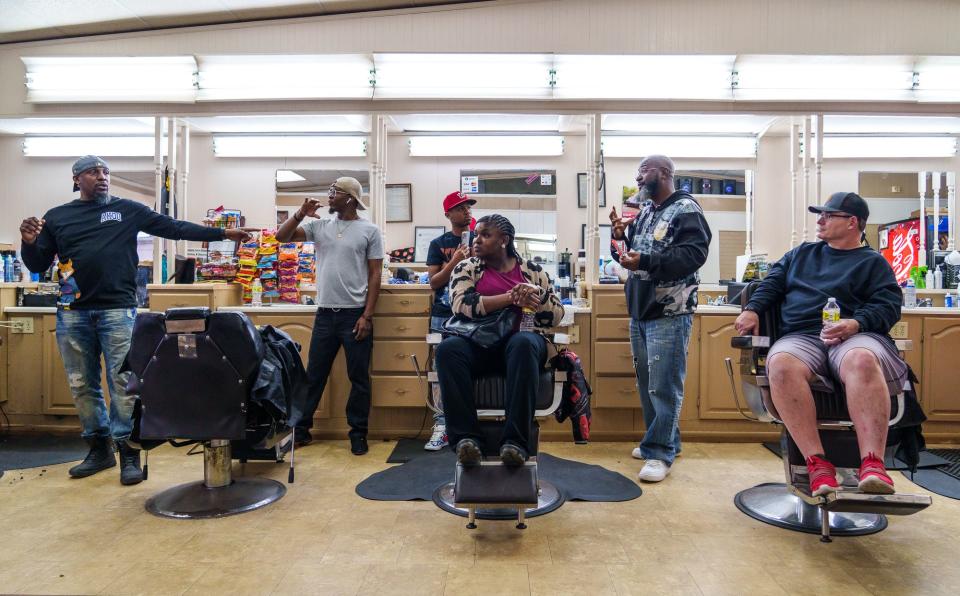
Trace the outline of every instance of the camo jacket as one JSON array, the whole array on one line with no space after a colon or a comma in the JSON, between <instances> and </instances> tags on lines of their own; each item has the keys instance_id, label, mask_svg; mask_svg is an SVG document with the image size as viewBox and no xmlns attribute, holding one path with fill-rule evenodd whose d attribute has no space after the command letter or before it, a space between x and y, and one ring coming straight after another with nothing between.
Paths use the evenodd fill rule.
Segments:
<instances>
[{"instance_id":1,"label":"camo jacket","mask_svg":"<svg viewBox=\"0 0 960 596\"><path fill-rule=\"evenodd\" d=\"M639 270L630 272L625 288L629 313L632 319L646 320L694 313L697 302L698 271L706 260L712 235L700 206L692 196L681 191L672 193L659 207L650 200L643 203L638 214L626 229L626 247L640 254ZM612 257L619 262L620 255L614 240L611 250Z\"/></svg>"}]
</instances>

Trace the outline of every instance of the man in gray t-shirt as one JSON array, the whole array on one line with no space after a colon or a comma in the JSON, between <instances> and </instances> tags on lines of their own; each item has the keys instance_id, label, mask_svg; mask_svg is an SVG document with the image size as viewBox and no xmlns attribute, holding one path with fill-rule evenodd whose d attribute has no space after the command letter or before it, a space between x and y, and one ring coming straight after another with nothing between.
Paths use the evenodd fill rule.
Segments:
<instances>
[{"instance_id":1,"label":"man in gray t-shirt","mask_svg":"<svg viewBox=\"0 0 960 596\"><path fill-rule=\"evenodd\" d=\"M292 420L296 426L296 442L304 445L312 440L309 430L328 379L333 362L342 344L344 349L351 389L346 408L352 454L361 455L367 452L367 435L371 396L369 369L372 349L372 319L380 288L381 270L384 254L381 232L376 225L358 217L357 210L363 210L361 185L355 178L341 177L329 189L329 211L337 217L301 223L307 216L314 217L321 205L318 200L309 198L277 231L277 239L282 242L297 241L311 241L315 243L317 259L317 312L312 333L307 372L309 385L307 402L303 412L294 412Z\"/></svg>"}]
</instances>

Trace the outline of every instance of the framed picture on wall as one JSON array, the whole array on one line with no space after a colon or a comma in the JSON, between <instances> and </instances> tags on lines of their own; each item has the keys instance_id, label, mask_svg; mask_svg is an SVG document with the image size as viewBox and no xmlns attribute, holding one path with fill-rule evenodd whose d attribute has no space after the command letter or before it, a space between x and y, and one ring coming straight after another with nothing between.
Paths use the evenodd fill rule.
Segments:
<instances>
[{"instance_id":1,"label":"framed picture on wall","mask_svg":"<svg viewBox=\"0 0 960 596\"><path fill-rule=\"evenodd\" d=\"M405 222L409 222L413 221L412 214L412 185L408 183L406 184L387 184L385 200L386 204L385 209L386 223Z\"/></svg>"},{"instance_id":2,"label":"framed picture on wall","mask_svg":"<svg viewBox=\"0 0 960 596\"><path fill-rule=\"evenodd\" d=\"M612 226L608 224L599 224L599 231L600 241L599 250L600 256L609 259L611 254L610 246L612 235ZM580 247L585 249L585 234L586 224L581 224L581 242Z\"/></svg>"},{"instance_id":3,"label":"framed picture on wall","mask_svg":"<svg viewBox=\"0 0 960 596\"><path fill-rule=\"evenodd\" d=\"M277 210L277 214L276 221L277 225L279 226L285 222L289 217L289 210Z\"/></svg>"},{"instance_id":4,"label":"framed picture on wall","mask_svg":"<svg viewBox=\"0 0 960 596\"><path fill-rule=\"evenodd\" d=\"M430 242L445 233L445 227L441 226L415 226L414 262L423 264L426 260Z\"/></svg>"},{"instance_id":5,"label":"framed picture on wall","mask_svg":"<svg viewBox=\"0 0 960 596\"><path fill-rule=\"evenodd\" d=\"M589 198L589 190L587 180L588 180L587 173L577 173L578 203L578 207L586 209ZM606 207L606 187L604 183L600 190L599 203L600 207Z\"/></svg>"}]
</instances>

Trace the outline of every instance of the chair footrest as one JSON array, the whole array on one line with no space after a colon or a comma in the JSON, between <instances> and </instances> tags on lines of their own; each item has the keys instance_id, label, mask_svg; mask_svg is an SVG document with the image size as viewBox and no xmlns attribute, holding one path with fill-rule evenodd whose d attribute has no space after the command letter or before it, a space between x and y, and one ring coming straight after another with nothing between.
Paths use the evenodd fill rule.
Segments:
<instances>
[{"instance_id":1,"label":"chair footrest","mask_svg":"<svg viewBox=\"0 0 960 596\"><path fill-rule=\"evenodd\" d=\"M535 505L538 501L538 476L536 463L528 462L522 466L507 466L499 462L485 462L475 466L465 466L457 464L454 488L454 502L457 507L476 504L517 505Z\"/></svg>"},{"instance_id":2,"label":"chair footrest","mask_svg":"<svg viewBox=\"0 0 960 596\"><path fill-rule=\"evenodd\" d=\"M822 506L824 510L838 512L874 513L889 515L910 515L918 512L928 507L933 502L929 495L909 494L892 494L888 495L843 491L823 496L824 502Z\"/></svg>"}]
</instances>

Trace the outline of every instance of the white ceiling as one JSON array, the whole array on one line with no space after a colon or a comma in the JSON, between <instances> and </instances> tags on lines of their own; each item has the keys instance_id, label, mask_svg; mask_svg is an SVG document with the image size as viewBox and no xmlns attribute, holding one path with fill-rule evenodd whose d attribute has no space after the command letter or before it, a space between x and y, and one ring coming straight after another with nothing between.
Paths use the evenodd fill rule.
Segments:
<instances>
[{"instance_id":1,"label":"white ceiling","mask_svg":"<svg viewBox=\"0 0 960 596\"><path fill-rule=\"evenodd\" d=\"M65 37L158 29L173 27L292 17L314 16L470 2L480 0L427 0L413 1L391 0L0 0L0 43L8 43Z\"/></svg>"}]
</instances>

